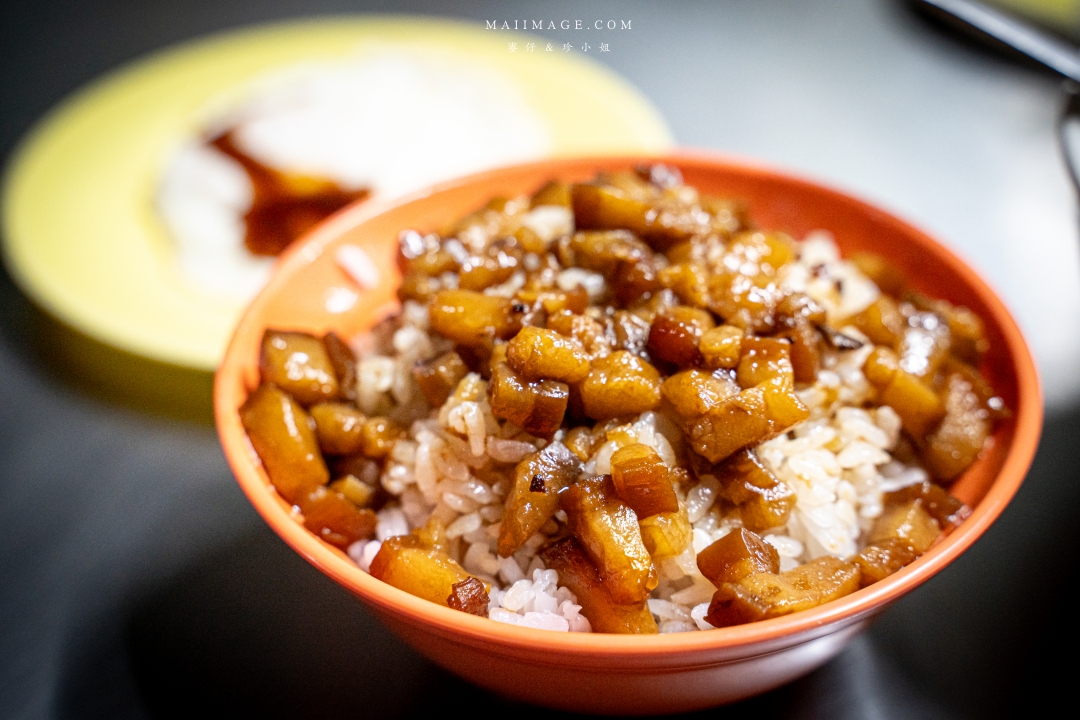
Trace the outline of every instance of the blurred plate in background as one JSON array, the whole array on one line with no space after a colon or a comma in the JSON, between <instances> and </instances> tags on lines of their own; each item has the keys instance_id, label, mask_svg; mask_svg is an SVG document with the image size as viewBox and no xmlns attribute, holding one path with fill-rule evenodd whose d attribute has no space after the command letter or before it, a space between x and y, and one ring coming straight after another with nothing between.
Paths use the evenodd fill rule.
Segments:
<instances>
[{"instance_id":1,"label":"blurred plate in background","mask_svg":"<svg viewBox=\"0 0 1080 720\"><path fill-rule=\"evenodd\" d=\"M484 31L483 27L433 19L357 17L283 23L221 34L158 53L113 72L72 97L46 117L24 142L9 167L3 194L4 258L13 277L32 298L60 320L98 340L137 355L188 368L214 370L246 301L201 292L179 269L174 244L155 208L154 199L169 155L185 140L205 136L212 109L238 102L262 76L299 64L346 59L371 46L451 54L466 62L487 65L509 79L547 130L549 155L658 152L671 144L669 131L653 105L623 79L577 52L544 52L541 38ZM524 52L528 42L538 42L540 52Z\"/></svg>"}]
</instances>

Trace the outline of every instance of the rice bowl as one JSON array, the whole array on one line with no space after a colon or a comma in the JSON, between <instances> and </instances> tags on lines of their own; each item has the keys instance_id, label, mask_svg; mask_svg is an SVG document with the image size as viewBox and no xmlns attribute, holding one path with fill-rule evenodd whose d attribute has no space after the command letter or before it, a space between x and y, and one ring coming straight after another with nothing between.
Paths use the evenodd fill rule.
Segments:
<instances>
[{"instance_id":1,"label":"rice bowl","mask_svg":"<svg viewBox=\"0 0 1080 720\"><path fill-rule=\"evenodd\" d=\"M975 509L971 517L914 565L870 588L824 606L785 618L779 618L723 631L672 633L668 643L662 638L628 638L585 636L580 633L537 633L519 628L504 626L507 630L496 630L497 624L423 602L366 578L358 569L346 570L350 563L340 556L332 561L329 549L319 550L309 543L317 542L283 512L280 499L265 498L266 479L242 467L241 456L230 453L230 457L252 499L279 532L334 577L346 584L376 608L381 616L408 639L440 662L482 684L499 686L506 691L541 702L566 707L604 709L610 712L650 706L654 710L697 707L759 690L807 669L827 657L817 651L809 655L798 649L815 638L826 638L829 632L839 633L830 653L839 648L840 636L848 637L860 620L880 609L882 605L929 576L955 555L988 524L988 519L1000 510L1001 502L988 505L979 502L987 492L995 471L1007 457L1018 452L1012 433L1015 420L1006 422L995 434L998 440L985 457L954 486L954 491ZM755 183L770 184L773 193L779 184L785 191L812 195L820 202L832 203L830 210L842 215L858 216L862 211L855 202L841 201L827 192L810 186L793 185L786 179L773 180L771 174L724 165L720 171L707 160L676 158L690 182L711 184L714 188L723 186L725 177L734 177L727 184L736 184L749 190L739 194L751 196L751 203L756 208L765 191L754 187ZM580 670L588 666L587 676L609 688L618 686L627 699L618 699L609 694L604 697L606 704L584 692L572 690L564 681L570 678L546 665L543 669L526 659L525 649L543 646L551 655L552 663L563 663ZM445 203L441 223L454 217L448 214L451 205L458 213L482 202L484 189L472 189L467 185L445 190L434 202L414 204L420 217L435 218L439 203ZM867 441L867 434L880 442L883 432L887 437L890 421L887 415L882 418L871 416L869 423L861 416L831 418L823 429L816 429L814 433L843 432L861 436L859 442ZM767 647L775 649L790 648L768 662L769 670L755 683L736 681L730 663L753 652L753 647ZM850 249L853 235L857 237L859 224L832 223L809 205L796 203L806 216L802 228L783 222L796 234L803 236L811 229L825 227L836 230L838 239ZM488 667L489 652L514 660L500 672L509 677L523 678L519 670L552 681L543 688L512 687L479 672L479 666ZM274 316L273 326L326 328L325 320L311 317L309 304L301 317L279 303L256 305L252 312L257 314L272 311ZM1008 405L1016 410L1021 426L1031 428L1031 407L1026 401L1018 404L1000 364L995 360L991 365L991 381L1005 398ZM995 318L987 328L992 347L1001 347L998 320L1001 316L978 293L965 295L967 285L960 284L961 300L988 313L985 317ZM365 223L367 236L391 239L389 234L406 225L391 212L387 216L356 219ZM238 428L235 413L239 396L232 394L226 403L219 391L219 420L226 442ZM632 672L640 688L631 691L627 684L616 679L620 673L600 670L593 661L602 657L613 659L619 666L628 667L627 662L639 669ZM662 623L671 623L670 630L691 629L676 623L688 623L680 609L653 602L650 608ZM583 179L597 167L619 167L620 160L605 161L582 161L559 169L568 176ZM528 168L512 180L522 190L535 186L544 179L543 173L552 171L548 166ZM796 435L783 441L798 444L793 447L777 447L775 451L787 453L785 460L803 453L821 450L814 443ZM249 358L259 339L258 334L265 324L239 334L234 348L243 347ZM911 478L903 479L904 468L890 467L888 461L873 465L886 471L878 474L886 480L899 478L898 483L910 482ZM533 596L550 594L549 579L533 567L534 575L526 579L534 586L541 585L541 592ZM868 462L880 457L863 447L856 446L844 464L860 459ZM892 233L913 233L905 228L876 220L879 233L887 237ZM653 675L659 667L672 667L671 662L682 668L696 667L700 670L683 669L674 675L663 673L663 684ZM338 282L335 269L323 268L318 276L320 283L329 280ZM948 256L938 254L938 258L944 258L941 272L954 272L956 265ZM649 418L637 417L642 436L648 435ZM697 604L673 602L689 610L689 623L696 623L692 613ZM385 301L373 296L369 312L377 310ZM519 603L522 592L511 594L510 604L520 609ZM327 230L326 240L341 235L343 228ZM792 538L803 544L804 553L811 535ZM515 449L498 443L494 449L498 453ZM1028 460L1022 458L1008 462L1014 469ZM372 256L378 259L380 250L366 244ZM705 526L694 529L705 533L718 529ZM848 448L836 446L830 452L837 455ZM292 256L296 269L307 264ZM676 647L682 648L680 659L671 654ZM229 378L219 375L219 390ZM252 387L253 378L248 372L248 388ZM787 549L790 554L797 550L792 543ZM349 328L339 326L340 331L352 333ZM670 598L652 598L671 603ZM394 231L385 223L398 225ZM277 292L272 284L270 298ZM796 532L789 530L787 537L792 537ZM458 517L466 517L470 513L459 513ZM313 283L317 276L311 276L308 281ZM637 657L641 660L631 662L630 657ZM549 602L541 598L541 605ZM580 642L571 640L580 636ZM590 458L599 462L603 458Z\"/></svg>"}]
</instances>

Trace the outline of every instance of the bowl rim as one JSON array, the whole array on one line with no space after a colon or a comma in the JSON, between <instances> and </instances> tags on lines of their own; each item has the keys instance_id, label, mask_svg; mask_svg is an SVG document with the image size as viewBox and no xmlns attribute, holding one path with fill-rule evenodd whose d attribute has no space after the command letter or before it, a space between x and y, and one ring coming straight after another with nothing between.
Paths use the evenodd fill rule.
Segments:
<instances>
[{"instance_id":1,"label":"bowl rim","mask_svg":"<svg viewBox=\"0 0 1080 720\"><path fill-rule=\"evenodd\" d=\"M725 652L725 661L804 642L870 616L934 576L966 550L993 524L1017 491L1033 459L1041 431L1043 412L1042 392L1034 360L1018 326L1002 300L983 277L946 245L909 223L849 193L752 160L707 150L681 148L661 154L608 155L558 158L494 169L453 180L396 199L377 196L343 209L292 246L279 259L270 282L243 314L214 379L214 406L217 429L227 459L241 487L258 512L282 539L315 567L387 616L395 616L451 640L512 657L528 651L531 662L546 662L536 651L552 653L548 661L562 665L574 657L630 657L642 659L685 653L686 665L700 665L701 653ZM630 165L645 161L689 165L716 170L734 170L834 195L930 247L977 293L1002 333L1016 378L1017 403L1012 441L997 476L968 519L914 563L887 578L847 596L791 615L710 631L641 636L592 633L564 633L523 628L478 617L432 603L377 580L352 563L345 554L318 539L286 512L255 459L254 451L241 426L237 410L247 393L242 372L252 359L239 356L238 338L251 333L262 308L289 280L292 274L322 254L323 248L346 232L385 212L463 185L488 182L529 170L548 169L554 175L567 165Z\"/></svg>"}]
</instances>

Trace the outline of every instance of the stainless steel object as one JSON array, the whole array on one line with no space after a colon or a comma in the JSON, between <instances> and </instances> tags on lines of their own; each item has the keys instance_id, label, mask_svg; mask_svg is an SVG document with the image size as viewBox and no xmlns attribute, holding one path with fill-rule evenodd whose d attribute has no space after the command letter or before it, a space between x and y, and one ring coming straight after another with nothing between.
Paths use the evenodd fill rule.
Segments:
<instances>
[{"instance_id":1,"label":"stainless steel object","mask_svg":"<svg viewBox=\"0 0 1080 720\"><path fill-rule=\"evenodd\" d=\"M1062 85L1063 102L1057 125L1058 144L1071 181L1080 197L1080 136L1080 52L1076 47L1011 15L973 0L918 0L919 4L934 15L946 15L980 34L1002 43L1053 70L1066 78Z\"/></svg>"}]
</instances>

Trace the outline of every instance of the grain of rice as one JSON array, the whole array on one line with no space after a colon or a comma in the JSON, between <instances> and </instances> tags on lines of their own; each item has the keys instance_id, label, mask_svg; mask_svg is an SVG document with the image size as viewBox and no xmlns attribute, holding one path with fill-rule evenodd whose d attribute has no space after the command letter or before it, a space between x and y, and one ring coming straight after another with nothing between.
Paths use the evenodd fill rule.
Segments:
<instances>
[{"instance_id":1,"label":"grain of rice","mask_svg":"<svg viewBox=\"0 0 1080 720\"><path fill-rule=\"evenodd\" d=\"M506 463L518 463L528 454L533 452L537 449L530 443L493 437L487 437L487 453L494 461Z\"/></svg>"},{"instance_id":2,"label":"grain of rice","mask_svg":"<svg viewBox=\"0 0 1080 720\"><path fill-rule=\"evenodd\" d=\"M688 632L697 630L696 625L689 621L673 620L668 620L658 624L658 629L660 634Z\"/></svg>"},{"instance_id":3,"label":"grain of rice","mask_svg":"<svg viewBox=\"0 0 1080 720\"><path fill-rule=\"evenodd\" d=\"M527 627L548 630L567 632L570 628L569 623L566 619L553 613L527 612L517 624L521 627Z\"/></svg>"},{"instance_id":4,"label":"grain of rice","mask_svg":"<svg viewBox=\"0 0 1080 720\"><path fill-rule=\"evenodd\" d=\"M464 408L463 415L473 456L481 457L485 454L486 442L486 427L484 415L477 402L463 403Z\"/></svg>"},{"instance_id":5,"label":"grain of rice","mask_svg":"<svg viewBox=\"0 0 1080 720\"><path fill-rule=\"evenodd\" d=\"M370 571L370 565L381 548L381 541L359 541L350 545L348 553L350 557L360 568L366 572Z\"/></svg>"},{"instance_id":6,"label":"grain of rice","mask_svg":"<svg viewBox=\"0 0 1080 720\"><path fill-rule=\"evenodd\" d=\"M376 537L380 542L390 537L409 533L409 528L408 521L404 513L399 507L390 506L380 510L377 514Z\"/></svg>"},{"instance_id":7,"label":"grain of rice","mask_svg":"<svg viewBox=\"0 0 1080 720\"><path fill-rule=\"evenodd\" d=\"M474 512L478 507L476 503L469 499L460 496L452 492L444 492L441 497L443 502L456 511L463 514Z\"/></svg>"},{"instance_id":8,"label":"grain of rice","mask_svg":"<svg viewBox=\"0 0 1080 720\"><path fill-rule=\"evenodd\" d=\"M881 485L882 493L895 492L904 488L924 482L929 479L926 471L921 468L915 467L910 467L897 474L882 480Z\"/></svg>"},{"instance_id":9,"label":"grain of rice","mask_svg":"<svg viewBox=\"0 0 1080 720\"><path fill-rule=\"evenodd\" d=\"M662 620L689 620L690 616L689 612L684 606L661 599L650 598L647 602L650 611L653 615Z\"/></svg>"},{"instance_id":10,"label":"grain of rice","mask_svg":"<svg viewBox=\"0 0 1080 720\"><path fill-rule=\"evenodd\" d=\"M797 558L803 554L804 550L803 544L797 540L789 536L776 534L765 535L763 539L775 548L780 557Z\"/></svg>"},{"instance_id":11,"label":"grain of rice","mask_svg":"<svg viewBox=\"0 0 1080 720\"><path fill-rule=\"evenodd\" d=\"M508 584L512 584L524 579L524 574L521 568L513 557L499 558L499 570L498 574L501 579Z\"/></svg>"},{"instance_id":12,"label":"grain of rice","mask_svg":"<svg viewBox=\"0 0 1080 720\"><path fill-rule=\"evenodd\" d=\"M446 528L446 537L452 539L477 529L482 525L482 520L478 514L474 512L459 517Z\"/></svg>"},{"instance_id":13,"label":"grain of rice","mask_svg":"<svg viewBox=\"0 0 1080 720\"><path fill-rule=\"evenodd\" d=\"M879 447L861 440L849 443L836 457L836 461L841 469L851 469L864 464L874 465L883 464L890 460L890 456ZM886 442L883 437L882 443Z\"/></svg>"},{"instance_id":14,"label":"grain of rice","mask_svg":"<svg viewBox=\"0 0 1080 720\"><path fill-rule=\"evenodd\" d=\"M719 489L719 483L715 478L709 475L705 475L700 478L700 483L687 493L686 504L689 521L693 523L702 518L716 500Z\"/></svg>"},{"instance_id":15,"label":"grain of rice","mask_svg":"<svg viewBox=\"0 0 1080 720\"><path fill-rule=\"evenodd\" d=\"M478 543L486 545L488 544L488 538L486 529L482 523L475 529L465 533L462 535L462 539L466 542L471 544Z\"/></svg>"},{"instance_id":16,"label":"grain of rice","mask_svg":"<svg viewBox=\"0 0 1080 720\"><path fill-rule=\"evenodd\" d=\"M691 606L711 600L716 588L707 580L698 575L694 579L694 583L689 587L671 594L670 600L675 603L685 606Z\"/></svg>"},{"instance_id":17,"label":"grain of rice","mask_svg":"<svg viewBox=\"0 0 1080 720\"><path fill-rule=\"evenodd\" d=\"M415 481L412 471L408 466L396 463L389 462L380 479L381 484L387 491L393 495L399 495L404 491L407 486Z\"/></svg>"},{"instance_id":18,"label":"grain of rice","mask_svg":"<svg viewBox=\"0 0 1080 720\"><path fill-rule=\"evenodd\" d=\"M691 618L700 630L706 630L711 629L714 627L706 621L704 617L708 614L709 603L701 603L694 606L691 611Z\"/></svg>"},{"instance_id":19,"label":"grain of rice","mask_svg":"<svg viewBox=\"0 0 1080 720\"><path fill-rule=\"evenodd\" d=\"M417 443L407 440L397 440L394 444L391 450L390 457L395 462L405 465L411 464L415 465L416 459Z\"/></svg>"}]
</instances>

